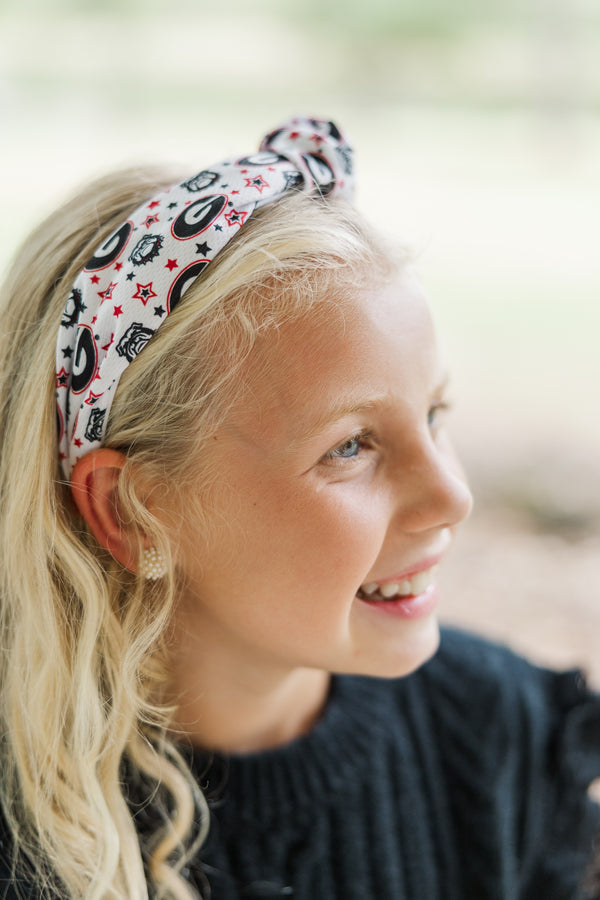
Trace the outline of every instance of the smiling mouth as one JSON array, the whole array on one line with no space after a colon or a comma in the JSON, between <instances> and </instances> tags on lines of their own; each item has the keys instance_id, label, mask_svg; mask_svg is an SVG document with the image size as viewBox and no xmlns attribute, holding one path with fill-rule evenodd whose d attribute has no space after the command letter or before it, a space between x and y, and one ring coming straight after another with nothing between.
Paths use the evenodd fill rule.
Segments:
<instances>
[{"instance_id":1,"label":"smiling mouth","mask_svg":"<svg viewBox=\"0 0 600 900\"><path fill-rule=\"evenodd\" d=\"M388 601L417 596L423 593L435 583L438 566L434 565L429 569L415 574L409 579L381 584L374 582L365 583L359 589L356 596L360 599L371 601Z\"/></svg>"}]
</instances>

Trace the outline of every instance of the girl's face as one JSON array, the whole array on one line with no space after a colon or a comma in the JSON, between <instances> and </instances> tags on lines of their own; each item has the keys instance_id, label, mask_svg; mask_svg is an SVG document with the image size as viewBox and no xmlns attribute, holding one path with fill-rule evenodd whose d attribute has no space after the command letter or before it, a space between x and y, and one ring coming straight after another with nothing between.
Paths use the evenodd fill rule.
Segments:
<instances>
[{"instance_id":1,"label":"girl's face","mask_svg":"<svg viewBox=\"0 0 600 900\"><path fill-rule=\"evenodd\" d=\"M198 654L215 655L239 672L287 672L302 667L387 677L404 675L423 663L437 648L435 568L448 549L453 527L470 512L471 497L443 426L445 372L438 354L428 306L418 286L407 275L390 285L355 295L337 312L318 313L263 336L249 364L240 398L198 463L218 472L218 485L208 507L213 525L209 536L184 522L176 553L186 583L178 618Z\"/></svg>"}]
</instances>

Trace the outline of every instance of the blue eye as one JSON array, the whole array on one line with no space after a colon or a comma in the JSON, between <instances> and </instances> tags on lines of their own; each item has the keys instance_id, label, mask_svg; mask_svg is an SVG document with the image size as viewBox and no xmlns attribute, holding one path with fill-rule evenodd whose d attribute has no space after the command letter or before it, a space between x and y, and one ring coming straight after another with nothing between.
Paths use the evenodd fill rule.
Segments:
<instances>
[{"instance_id":1,"label":"blue eye","mask_svg":"<svg viewBox=\"0 0 600 900\"><path fill-rule=\"evenodd\" d=\"M372 448L372 435L367 429L351 436L323 456L323 462L342 464L346 462L353 462L363 458L363 453Z\"/></svg>"},{"instance_id":2,"label":"blue eye","mask_svg":"<svg viewBox=\"0 0 600 900\"><path fill-rule=\"evenodd\" d=\"M429 428L434 429L440 425L439 419L441 414L449 409L449 404L445 402L440 402L433 405L428 412L427 420Z\"/></svg>"},{"instance_id":3,"label":"blue eye","mask_svg":"<svg viewBox=\"0 0 600 900\"><path fill-rule=\"evenodd\" d=\"M355 436L348 439L328 453L329 458L344 459L349 459L357 456L360 449L360 436Z\"/></svg>"}]
</instances>

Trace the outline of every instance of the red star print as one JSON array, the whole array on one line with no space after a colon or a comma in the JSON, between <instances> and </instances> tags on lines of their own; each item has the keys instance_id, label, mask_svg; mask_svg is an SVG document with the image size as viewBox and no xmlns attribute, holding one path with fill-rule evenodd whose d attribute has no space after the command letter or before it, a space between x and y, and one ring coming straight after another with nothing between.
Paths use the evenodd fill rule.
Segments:
<instances>
[{"instance_id":1,"label":"red star print","mask_svg":"<svg viewBox=\"0 0 600 900\"><path fill-rule=\"evenodd\" d=\"M229 226L237 225L241 226L244 222L248 214L247 211L238 212L234 209L223 215L227 221Z\"/></svg>"},{"instance_id":2,"label":"red star print","mask_svg":"<svg viewBox=\"0 0 600 900\"><path fill-rule=\"evenodd\" d=\"M120 305L118 306L114 306L114 313L113 311L114 316L118 318L118 316L122 315L123 313L122 307Z\"/></svg>"},{"instance_id":3,"label":"red star print","mask_svg":"<svg viewBox=\"0 0 600 900\"><path fill-rule=\"evenodd\" d=\"M111 333L111 337L109 342L105 345L101 346L103 350L108 351L114 340L114 333Z\"/></svg>"},{"instance_id":4,"label":"red star print","mask_svg":"<svg viewBox=\"0 0 600 900\"><path fill-rule=\"evenodd\" d=\"M84 403L88 405L92 406L99 398L103 396L103 392L99 394L94 394L91 390L89 394Z\"/></svg>"},{"instance_id":5,"label":"red star print","mask_svg":"<svg viewBox=\"0 0 600 900\"><path fill-rule=\"evenodd\" d=\"M83 443L81 439L77 438L72 442L74 443L76 447L80 448L81 447Z\"/></svg>"},{"instance_id":6,"label":"red star print","mask_svg":"<svg viewBox=\"0 0 600 900\"><path fill-rule=\"evenodd\" d=\"M291 133L290 131L289 137L291 140L295 140L299 138L300 134L296 131L292 131Z\"/></svg>"},{"instance_id":7,"label":"red star print","mask_svg":"<svg viewBox=\"0 0 600 900\"><path fill-rule=\"evenodd\" d=\"M171 272L174 268L178 267L178 263L176 259L169 259L167 263L166 265L165 263L165 268L168 268Z\"/></svg>"},{"instance_id":8,"label":"red star print","mask_svg":"<svg viewBox=\"0 0 600 900\"><path fill-rule=\"evenodd\" d=\"M114 290L117 285L116 281L115 283L111 283L105 291L98 292L98 296L102 298L102 303L107 299L111 299Z\"/></svg>"},{"instance_id":9,"label":"red star print","mask_svg":"<svg viewBox=\"0 0 600 900\"><path fill-rule=\"evenodd\" d=\"M233 190L230 192L233 196L233 194L238 194L240 193L239 190Z\"/></svg>"},{"instance_id":10,"label":"red star print","mask_svg":"<svg viewBox=\"0 0 600 900\"><path fill-rule=\"evenodd\" d=\"M149 215L146 219L142 224L149 228L154 224L158 222L160 218L156 215Z\"/></svg>"},{"instance_id":11,"label":"red star print","mask_svg":"<svg viewBox=\"0 0 600 900\"><path fill-rule=\"evenodd\" d=\"M245 181L247 187L255 187L261 194L264 188L270 186L261 175L259 175L253 178L246 178Z\"/></svg>"},{"instance_id":12,"label":"red star print","mask_svg":"<svg viewBox=\"0 0 600 900\"><path fill-rule=\"evenodd\" d=\"M148 204L147 208L149 209L153 209L158 206L160 206L160 202L155 200Z\"/></svg>"},{"instance_id":13,"label":"red star print","mask_svg":"<svg viewBox=\"0 0 600 900\"><path fill-rule=\"evenodd\" d=\"M121 262L117 262L114 267L114 268L116 271L120 271L122 269L123 265L123 263Z\"/></svg>"},{"instance_id":14,"label":"red star print","mask_svg":"<svg viewBox=\"0 0 600 900\"><path fill-rule=\"evenodd\" d=\"M56 387L58 388L63 387L67 387L68 381L69 376L63 366L57 374L56 372Z\"/></svg>"},{"instance_id":15,"label":"red star print","mask_svg":"<svg viewBox=\"0 0 600 900\"><path fill-rule=\"evenodd\" d=\"M93 325L95 324L97 320L97 316L94 316L91 321L92 326Z\"/></svg>"},{"instance_id":16,"label":"red star print","mask_svg":"<svg viewBox=\"0 0 600 900\"><path fill-rule=\"evenodd\" d=\"M99 283L99 276L95 275L93 276L92 276L90 280L92 284L96 284Z\"/></svg>"},{"instance_id":17,"label":"red star print","mask_svg":"<svg viewBox=\"0 0 600 900\"><path fill-rule=\"evenodd\" d=\"M140 299L145 307L149 299L157 296L156 292L153 291L153 283L152 281L147 284L141 284L136 282L137 287L137 291L132 295L132 299Z\"/></svg>"}]
</instances>

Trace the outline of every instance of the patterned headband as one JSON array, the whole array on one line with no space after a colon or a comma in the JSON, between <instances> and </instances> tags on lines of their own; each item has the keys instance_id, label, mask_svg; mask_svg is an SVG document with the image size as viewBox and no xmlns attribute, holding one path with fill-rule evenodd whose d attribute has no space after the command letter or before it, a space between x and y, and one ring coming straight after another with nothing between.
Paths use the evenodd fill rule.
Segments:
<instances>
[{"instance_id":1,"label":"patterned headband","mask_svg":"<svg viewBox=\"0 0 600 900\"><path fill-rule=\"evenodd\" d=\"M60 457L64 475L69 480L76 461L103 443L110 409L119 379L130 362L140 353L185 292L257 208L274 202L291 190L314 191L325 197L338 193L352 199L352 150L336 126L328 121L296 117L269 134L261 143L259 153L219 163L160 193L142 205L101 244L75 281L63 314L57 342L56 363L56 387Z\"/></svg>"}]
</instances>

